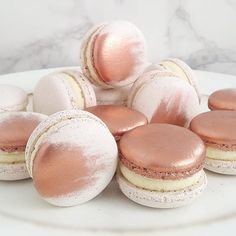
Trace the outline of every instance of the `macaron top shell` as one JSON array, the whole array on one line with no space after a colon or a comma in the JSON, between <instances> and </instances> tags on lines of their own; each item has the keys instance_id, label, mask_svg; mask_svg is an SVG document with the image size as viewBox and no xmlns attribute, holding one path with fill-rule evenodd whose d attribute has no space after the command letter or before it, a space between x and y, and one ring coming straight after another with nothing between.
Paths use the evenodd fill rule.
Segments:
<instances>
[{"instance_id":1,"label":"macaron top shell","mask_svg":"<svg viewBox=\"0 0 236 236\"><path fill-rule=\"evenodd\" d=\"M118 140L124 133L137 127L143 125L147 124L147 120L145 116L141 113L130 109L124 106L116 105L100 105L98 106L90 107L85 110L89 112L90 112L100 118L108 127L110 131L114 136Z\"/></svg>"},{"instance_id":2,"label":"macaron top shell","mask_svg":"<svg viewBox=\"0 0 236 236\"><path fill-rule=\"evenodd\" d=\"M28 103L28 96L26 92L22 89L15 86L2 84L1 86L0 84L0 112L11 111L20 111L25 110Z\"/></svg>"},{"instance_id":3,"label":"macaron top shell","mask_svg":"<svg viewBox=\"0 0 236 236\"><path fill-rule=\"evenodd\" d=\"M179 78L175 76L172 72L166 71L159 71L155 70L146 73L139 77L139 78L134 84L129 95L127 103L128 107L134 109L143 113L147 117L149 122L154 123L167 123L187 127L190 121L199 111L199 103L197 95L193 87Z\"/></svg>"},{"instance_id":4,"label":"macaron top shell","mask_svg":"<svg viewBox=\"0 0 236 236\"><path fill-rule=\"evenodd\" d=\"M33 105L34 111L45 114L50 115L54 113L62 110L79 109L83 109L86 107L96 105L96 97L94 91L92 87L87 80L82 74L81 72L72 70L65 70L50 74L42 78L38 83L35 88L33 99Z\"/></svg>"},{"instance_id":5,"label":"macaron top shell","mask_svg":"<svg viewBox=\"0 0 236 236\"><path fill-rule=\"evenodd\" d=\"M30 136L33 131L41 121L42 121L48 116L46 116L42 114L30 112L11 112L7 113L4 113L0 114L0 150L8 152L13 152L24 151L28 140Z\"/></svg>"},{"instance_id":6,"label":"macaron top shell","mask_svg":"<svg viewBox=\"0 0 236 236\"><path fill-rule=\"evenodd\" d=\"M84 40L81 52L82 68L85 74L92 83L108 87L118 87L130 84L134 81L147 65L147 53L145 40L141 32L131 23L124 21L117 21L107 24L99 25L88 33Z\"/></svg>"},{"instance_id":7,"label":"macaron top shell","mask_svg":"<svg viewBox=\"0 0 236 236\"><path fill-rule=\"evenodd\" d=\"M169 179L177 179L190 176L199 171L202 167L205 155L205 146L201 139L194 133L184 128L168 124L150 124L145 126L141 126L125 134L121 139L119 144L121 161L125 166L141 175L152 178Z\"/></svg>"},{"instance_id":8,"label":"macaron top shell","mask_svg":"<svg viewBox=\"0 0 236 236\"><path fill-rule=\"evenodd\" d=\"M115 171L117 162L117 146L115 140L104 123L99 118L85 111L75 110L69 110L56 113L51 116L39 125L29 139L26 150L26 164L30 174L33 178L34 183L36 188L41 195L46 198L51 198L63 196L73 196L74 193L80 199L72 204L86 201L98 194L110 181ZM55 203L52 199L51 203Z\"/></svg>"},{"instance_id":9,"label":"macaron top shell","mask_svg":"<svg viewBox=\"0 0 236 236\"><path fill-rule=\"evenodd\" d=\"M232 89L228 88L229 89L224 89L216 91L210 95L208 101L208 105L209 109L214 110L236 110L236 88Z\"/></svg>"},{"instance_id":10,"label":"macaron top shell","mask_svg":"<svg viewBox=\"0 0 236 236\"><path fill-rule=\"evenodd\" d=\"M207 112L200 114L193 119L190 124L190 129L197 134L205 141L207 145L215 144L224 145L225 148L232 148L236 151L236 111L223 111L219 110L217 111L213 111Z\"/></svg>"},{"instance_id":11,"label":"macaron top shell","mask_svg":"<svg viewBox=\"0 0 236 236\"><path fill-rule=\"evenodd\" d=\"M183 61L177 58L168 58L166 59L161 61L160 65L169 70L177 74L180 78L185 80L195 88L195 90L198 95L199 99L199 101L201 100L201 96L199 88L199 84L193 70Z\"/></svg>"}]
</instances>

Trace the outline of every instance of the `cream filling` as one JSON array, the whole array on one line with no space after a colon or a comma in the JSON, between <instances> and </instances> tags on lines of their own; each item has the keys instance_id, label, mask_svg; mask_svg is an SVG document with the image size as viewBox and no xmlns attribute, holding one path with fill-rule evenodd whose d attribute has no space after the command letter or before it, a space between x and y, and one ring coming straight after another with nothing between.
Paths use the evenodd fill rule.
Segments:
<instances>
[{"instance_id":1,"label":"cream filling","mask_svg":"<svg viewBox=\"0 0 236 236\"><path fill-rule=\"evenodd\" d=\"M176 75L185 80L189 83L190 83L190 82L187 76L183 70L177 65L174 63L170 61L165 61L160 63L162 64L162 65L173 72L175 72Z\"/></svg>"},{"instance_id":2,"label":"cream filling","mask_svg":"<svg viewBox=\"0 0 236 236\"><path fill-rule=\"evenodd\" d=\"M211 147L207 147L206 152L206 157L210 159L220 160L227 161L236 161L236 151L226 151Z\"/></svg>"},{"instance_id":3,"label":"cream filling","mask_svg":"<svg viewBox=\"0 0 236 236\"><path fill-rule=\"evenodd\" d=\"M81 88L72 76L71 76L67 74L65 74L66 76L65 78L68 83L70 86L72 90L75 97L75 102L76 108L83 109L85 106L85 102L82 90Z\"/></svg>"},{"instance_id":4,"label":"cream filling","mask_svg":"<svg viewBox=\"0 0 236 236\"><path fill-rule=\"evenodd\" d=\"M24 152L21 152L17 153L0 153L0 163L4 163L8 164L15 163L21 163L25 162L25 156Z\"/></svg>"},{"instance_id":5,"label":"cream filling","mask_svg":"<svg viewBox=\"0 0 236 236\"><path fill-rule=\"evenodd\" d=\"M148 178L137 174L126 167L121 163L120 164L120 168L121 172L126 179L131 183L138 187L154 191L171 191L180 190L193 185L197 183L202 175L203 174L203 170L202 170L191 176L183 179L173 180L167 180Z\"/></svg>"}]
</instances>

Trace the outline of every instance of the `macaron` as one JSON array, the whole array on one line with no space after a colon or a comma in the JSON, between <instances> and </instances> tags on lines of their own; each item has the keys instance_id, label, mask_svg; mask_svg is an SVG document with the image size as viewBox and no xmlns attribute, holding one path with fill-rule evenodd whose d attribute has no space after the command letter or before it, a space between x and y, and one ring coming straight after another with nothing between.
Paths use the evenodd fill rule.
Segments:
<instances>
[{"instance_id":1,"label":"macaron","mask_svg":"<svg viewBox=\"0 0 236 236\"><path fill-rule=\"evenodd\" d=\"M208 102L208 106L210 110L232 110L236 111L236 88L226 88L228 89L224 89L216 91L209 96Z\"/></svg>"},{"instance_id":2,"label":"macaron","mask_svg":"<svg viewBox=\"0 0 236 236\"><path fill-rule=\"evenodd\" d=\"M99 118L88 112L80 110L66 110L54 114L50 116L37 127L30 137L26 149L26 162L29 173L32 178L35 187L40 196L46 201L57 206L71 206L84 203L97 196L110 182L115 172L117 164L118 154L116 141L105 124Z\"/></svg>"},{"instance_id":3,"label":"macaron","mask_svg":"<svg viewBox=\"0 0 236 236\"><path fill-rule=\"evenodd\" d=\"M29 137L38 124L46 118L46 116L41 114L30 112L7 112L3 113L0 113L0 180L17 180L24 179L29 177L25 162L25 148Z\"/></svg>"},{"instance_id":4,"label":"macaron","mask_svg":"<svg viewBox=\"0 0 236 236\"><path fill-rule=\"evenodd\" d=\"M139 112L120 105L97 105L99 106L90 107L85 110L95 115L101 119L108 127L111 133L112 133L116 140L119 140L122 135L127 132L139 126L147 124L147 119L143 114Z\"/></svg>"},{"instance_id":5,"label":"macaron","mask_svg":"<svg viewBox=\"0 0 236 236\"><path fill-rule=\"evenodd\" d=\"M193 87L178 77L170 71L161 71L155 70L143 74L139 78L134 84L132 88L128 97L127 106L133 109L143 113L147 118L150 123L167 123L187 127L189 123L194 116L199 113L199 102L198 97Z\"/></svg>"},{"instance_id":6,"label":"macaron","mask_svg":"<svg viewBox=\"0 0 236 236\"><path fill-rule=\"evenodd\" d=\"M0 84L0 112L25 111L28 104L28 96L26 92L22 89L18 87L12 85Z\"/></svg>"},{"instance_id":7,"label":"macaron","mask_svg":"<svg viewBox=\"0 0 236 236\"><path fill-rule=\"evenodd\" d=\"M201 98L201 95L199 89L199 85L198 80L193 70L183 61L177 58L167 58L169 59L162 60L160 63L160 64L164 69L169 70L173 72L182 79L186 81L195 88L196 93L198 94L199 100L200 102Z\"/></svg>"},{"instance_id":8,"label":"macaron","mask_svg":"<svg viewBox=\"0 0 236 236\"><path fill-rule=\"evenodd\" d=\"M100 105L108 105L112 104L117 105L126 105L128 95L132 86L132 83L131 85L125 86L118 88L108 88L104 89L103 87L98 87L94 86L94 90L96 95L97 104Z\"/></svg>"},{"instance_id":9,"label":"macaron","mask_svg":"<svg viewBox=\"0 0 236 236\"><path fill-rule=\"evenodd\" d=\"M41 113L48 115L64 110L77 109L83 109L87 107L96 105L96 97L92 86L85 77L79 70L65 70L50 74L42 78L37 84L34 91L33 98L33 111Z\"/></svg>"},{"instance_id":10,"label":"macaron","mask_svg":"<svg viewBox=\"0 0 236 236\"><path fill-rule=\"evenodd\" d=\"M133 83L146 67L147 63L147 49L145 40L140 30L136 26L129 22L123 21L113 21L115 22L99 24L95 26L86 34L82 43L80 54L82 70L88 79L96 86L109 87L121 87Z\"/></svg>"},{"instance_id":11,"label":"macaron","mask_svg":"<svg viewBox=\"0 0 236 236\"><path fill-rule=\"evenodd\" d=\"M203 113L197 116L191 121L190 125L190 129L202 138L206 146L206 155L205 168L211 171L218 173L232 175L236 175L236 111L223 111L219 110L217 111L212 111Z\"/></svg>"},{"instance_id":12,"label":"macaron","mask_svg":"<svg viewBox=\"0 0 236 236\"><path fill-rule=\"evenodd\" d=\"M201 139L195 134L187 129L169 124L150 124L145 126L141 126L123 135L119 143L120 157L119 170L117 174L117 180L121 190L128 198L137 203L143 205L156 208L172 208L187 205L201 195L206 186L207 182L206 176L203 170L203 165L205 157L205 146Z\"/></svg>"}]
</instances>

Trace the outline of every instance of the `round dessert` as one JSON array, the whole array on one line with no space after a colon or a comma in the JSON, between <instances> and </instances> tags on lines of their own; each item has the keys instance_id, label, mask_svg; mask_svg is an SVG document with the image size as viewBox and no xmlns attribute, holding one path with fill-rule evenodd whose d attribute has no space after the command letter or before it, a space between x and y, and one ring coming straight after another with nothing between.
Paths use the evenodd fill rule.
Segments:
<instances>
[{"instance_id":1,"label":"round dessert","mask_svg":"<svg viewBox=\"0 0 236 236\"><path fill-rule=\"evenodd\" d=\"M95 115L101 119L108 127L111 133L112 133L116 140L119 140L123 134L139 126L147 124L147 120L145 116L141 113L120 105L97 105L99 106L90 107L85 110Z\"/></svg>"},{"instance_id":2,"label":"round dessert","mask_svg":"<svg viewBox=\"0 0 236 236\"><path fill-rule=\"evenodd\" d=\"M48 75L42 78L37 84L34 91L33 100L33 107L34 111L45 114L50 115L59 111L65 110L76 109L83 109L87 107L96 105L96 97L93 89L91 84L87 80L80 71L70 70L66 70L64 71L56 72Z\"/></svg>"},{"instance_id":3,"label":"round dessert","mask_svg":"<svg viewBox=\"0 0 236 236\"><path fill-rule=\"evenodd\" d=\"M205 155L205 148L204 144L200 138L192 132L184 128L168 124L150 124L148 125L139 127L125 134L121 139L119 144L120 152L119 172L117 174L117 181L122 192L130 199L140 204L151 207L160 208L171 208L183 206L195 199L202 193L206 186L206 176L203 170L203 166Z\"/></svg>"},{"instance_id":4,"label":"round dessert","mask_svg":"<svg viewBox=\"0 0 236 236\"><path fill-rule=\"evenodd\" d=\"M198 81L196 76L194 72L186 63L179 59L175 58L167 58L169 59L162 60L160 64L164 69L169 70L175 73L177 76L186 81L195 88L196 93L197 92L199 98L199 102L201 100L201 96L200 94Z\"/></svg>"},{"instance_id":5,"label":"round dessert","mask_svg":"<svg viewBox=\"0 0 236 236\"><path fill-rule=\"evenodd\" d=\"M208 106L210 110L232 110L236 111L236 88L227 88L229 89L224 89L216 91L209 96L208 102Z\"/></svg>"},{"instance_id":6,"label":"round dessert","mask_svg":"<svg viewBox=\"0 0 236 236\"><path fill-rule=\"evenodd\" d=\"M81 52L81 61L82 69L87 78L96 86L109 87L119 87L133 83L142 72L147 64L147 52L145 39L139 29L131 23L124 21L116 21L114 22L101 24L97 25L90 30L85 37L82 43Z\"/></svg>"},{"instance_id":7,"label":"round dessert","mask_svg":"<svg viewBox=\"0 0 236 236\"><path fill-rule=\"evenodd\" d=\"M47 117L41 114L30 112L7 112L5 113L0 113L0 180L17 180L24 179L29 177L25 162L25 149L28 139L33 131L38 125L42 121Z\"/></svg>"},{"instance_id":8,"label":"round dessert","mask_svg":"<svg viewBox=\"0 0 236 236\"><path fill-rule=\"evenodd\" d=\"M119 88L109 88L105 89L101 87L95 87L94 85L94 89L96 96L98 106L99 105L108 105L112 104L117 105L126 105L129 92L132 86L133 85L129 85Z\"/></svg>"},{"instance_id":9,"label":"round dessert","mask_svg":"<svg viewBox=\"0 0 236 236\"><path fill-rule=\"evenodd\" d=\"M71 206L88 201L98 195L110 182L116 170L118 154L116 142L106 125L98 118L89 112L79 110L65 110L52 115L38 126L31 136L27 144L26 151L26 163L27 167L36 189L43 199L52 204L58 206Z\"/></svg>"},{"instance_id":10,"label":"round dessert","mask_svg":"<svg viewBox=\"0 0 236 236\"><path fill-rule=\"evenodd\" d=\"M212 111L204 113L197 116L191 121L190 125L190 129L194 132L200 136L205 143L206 147L206 155L205 168L214 172L232 175L236 175L236 111Z\"/></svg>"},{"instance_id":11,"label":"round dessert","mask_svg":"<svg viewBox=\"0 0 236 236\"><path fill-rule=\"evenodd\" d=\"M167 123L187 127L190 121L195 115L199 113L199 104L198 97L193 87L179 78L175 76L172 72L166 71L159 71L155 70L146 73L139 77L139 78L134 84L128 97L127 105L131 108L138 111L142 112L148 119L149 123Z\"/></svg>"},{"instance_id":12,"label":"round dessert","mask_svg":"<svg viewBox=\"0 0 236 236\"><path fill-rule=\"evenodd\" d=\"M15 86L2 84L0 86L0 112L17 111L25 111L28 104L28 96L26 92L22 89Z\"/></svg>"}]
</instances>

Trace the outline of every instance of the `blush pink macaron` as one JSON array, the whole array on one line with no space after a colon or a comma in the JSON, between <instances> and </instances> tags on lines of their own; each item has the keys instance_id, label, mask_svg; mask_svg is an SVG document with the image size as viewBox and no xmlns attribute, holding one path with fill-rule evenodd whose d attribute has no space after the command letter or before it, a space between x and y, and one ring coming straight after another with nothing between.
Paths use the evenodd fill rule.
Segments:
<instances>
[{"instance_id":1,"label":"blush pink macaron","mask_svg":"<svg viewBox=\"0 0 236 236\"><path fill-rule=\"evenodd\" d=\"M150 123L167 123L187 127L192 118L199 113L199 102L198 97L193 87L181 79L171 72L167 71L154 70L145 73L139 77L137 81L134 84L128 97L128 107L143 113L147 118Z\"/></svg>"},{"instance_id":2,"label":"blush pink macaron","mask_svg":"<svg viewBox=\"0 0 236 236\"><path fill-rule=\"evenodd\" d=\"M177 75L180 78L187 82L194 87L195 90L199 98L199 102L201 100L201 96L200 92L198 79L195 73L185 62L180 59L176 58L169 58L162 60L159 65L163 67L163 69L165 69L171 71Z\"/></svg>"},{"instance_id":3,"label":"blush pink macaron","mask_svg":"<svg viewBox=\"0 0 236 236\"><path fill-rule=\"evenodd\" d=\"M95 26L88 32L83 41L81 49L81 63L82 69L87 78L96 86L109 87L118 87L130 84L136 80L139 75L143 71L147 64L147 54L146 43L142 34L138 28L130 22L122 21L115 21L115 22L100 24Z\"/></svg>"},{"instance_id":4,"label":"blush pink macaron","mask_svg":"<svg viewBox=\"0 0 236 236\"><path fill-rule=\"evenodd\" d=\"M26 92L22 89L18 87L11 85L1 84L0 87L0 112L25 111L28 104L28 96Z\"/></svg>"},{"instance_id":5,"label":"blush pink macaron","mask_svg":"<svg viewBox=\"0 0 236 236\"><path fill-rule=\"evenodd\" d=\"M139 112L120 105L97 105L99 106L90 107L85 110L95 115L101 119L108 127L111 133L112 133L116 140L118 140L127 132L139 126L146 125L147 123L147 119L143 114Z\"/></svg>"},{"instance_id":6,"label":"blush pink macaron","mask_svg":"<svg viewBox=\"0 0 236 236\"><path fill-rule=\"evenodd\" d=\"M168 124L148 124L150 125L141 126L126 133L121 139L119 143L120 161L119 168L117 174L117 179L120 189L129 199L142 205L157 208L170 208L183 206L188 204L201 195L206 186L207 181L206 176L203 170L203 166L205 157L205 147L203 142L197 135L185 128Z\"/></svg>"},{"instance_id":7,"label":"blush pink macaron","mask_svg":"<svg viewBox=\"0 0 236 236\"><path fill-rule=\"evenodd\" d=\"M39 80L34 90L33 99L33 111L41 113L48 115L64 110L77 109L83 109L87 107L96 105L96 97L92 86L82 73L78 70L63 70L48 75Z\"/></svg>"},{"instance_id":8,"label":"blush pink macaron","mask_svg":"<svg viewBox=\"0 0 236 236\"><path fill-rule=\"evenodd\" d=\"M86 202L98 195L110 182L116 170L118 154L116 142L106 125L98 118L89 112L79 110L66 110L54 114L50 116L46 120L42 122L32 134L27 144L26 151L26 162L29 173L32 178L36 189L41 197L48 202L57 206L72 206Z\"/></svg>"},{"instance_id":9,"label":"blush pink macaron","mask_svg":"<svg viewBox=\"0 0 236 236\"><path fill-rule=\"evenodd\" d=\"M236 111L236 88L226 88L228 89L224 89L216 91L209 96L208 102L208 106L210 110L232 110Z\"/></svg>"},{"instance_id":10,"label":"blush pink macaron","mask_svg":"<svg viewBox=\"0 0 236 236\"><path fill-rule=\"evenodd\" d=\"M204 142L206 146L206 155L205 168L214 172L224 174L232 175L236 175L236 111L229 111L217 110L215 111L211 111L200 114L193 119L190 124L190 129L201 137Z\"/></svg>"},{"instance_id":11,"label":"blush pink macaron","mask_svg":"<svg viewBox=\"0 0 236 236\"><path fill-rule=\"evenodd\" d=\"M28 112L6 112L4 113L0 113L0 180L17 180L24 179L29 177L25 162L25 150L27 142L31 134L41 121L43 121L47 116L38 113Z\"/></svg>"}]
</instances>

